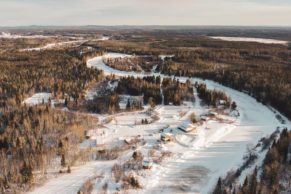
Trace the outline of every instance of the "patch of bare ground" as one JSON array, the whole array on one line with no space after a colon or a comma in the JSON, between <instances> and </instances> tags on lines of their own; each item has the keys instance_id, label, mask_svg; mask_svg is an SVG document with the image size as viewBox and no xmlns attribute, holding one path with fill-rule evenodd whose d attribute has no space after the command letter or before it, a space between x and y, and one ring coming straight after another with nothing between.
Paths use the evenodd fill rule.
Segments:
<instances>
[{"instance_id":1,"label":"patch of bare ground","mask_svg":"<svg viewBox=\"0 0 291 194\"><path fill-rule=\"evenodd\" d=\"M151 165L156 164L160 164L165 158L169 157L173 154L172 153L168 151L158 151L154 146L153 148L149 150L148 157L147 159L140 151L134 151L131 158L130 158L121 164L117 163L113 165L112 170L112 176L115 182L121 184L121 187L124 192L131 189L140 189L143 187L141 182L140 184L139 176L142 171L151 169ZM146 168L145 168L144 164L143 164L145 160L152 161L153 164L150 164L150 167Z\"/></svg>"},{"instance_id":2,"label":"patch of bare ground","mask_svg":"<svg viewBox=\"0 0 291 194\"><path fill-rule=\"evenodd\" d=\"M96 155L96 159L99 160L113 160L117 159L120 155L122 153L132 148L131 147L130 145L123 144L123 145L116 147L115 147L111 149L106 149L97 151Z\"/></svg>"},{"instance_id":3,"label":"patch of bare ground","mask_svg":"<svg viewBox=\"0 0 291 194\"><path fill-rule=\"evenodd\" d=\"M93 189L93 187L95 183L95 181L98 177L99 176L94 176L96 177L93 177L85 181L85 182L79 190L77 194L91 194Z\"/></svg>"},{"instance_id":4,"label":"patch of bare ground","mask_svg":"<svg viewBox=\"0 0 291 194\"><path fill-rule=\"evenodd\" d=\"M172 156L172 152L168 151L157 151L158 149L157 147L153 146L153 148L149 150L149 154L148 154L152 161L157 164L160 164L163 160Z\"/></svg>"},{"instance_id":5,"label":"patch of bare ground","mask_svg":"<svg viewBox=\"0 0 291 194\"><path fill-rule=\"evenodd\" d=\"M144 142L140 139L136 138L133 138L129 140L118 146L114 147L110 149L102 149L97 151L96 154L96 160L114 160L118 158L121 154L132 149L136 149L137 147L143 143Z\"/></svg>"},{"instance_id":6,"label":"patch of bare ground","mask_svg":"<svg viewBox=\"0 0 291 194\"><path fill-rule=\"evenodd\" d=\"M113 168L112 166L112 175L116 183L122 182L122 187L124 191L131 189L138 189L142 188L141 184L140 184L139 180L133 171L137 171L142 169L143 165L142 167L143 155L139 152L134 152L133 157L122 164L121 165L117 164L114 164Z\"/></svg>"}]
</instances>

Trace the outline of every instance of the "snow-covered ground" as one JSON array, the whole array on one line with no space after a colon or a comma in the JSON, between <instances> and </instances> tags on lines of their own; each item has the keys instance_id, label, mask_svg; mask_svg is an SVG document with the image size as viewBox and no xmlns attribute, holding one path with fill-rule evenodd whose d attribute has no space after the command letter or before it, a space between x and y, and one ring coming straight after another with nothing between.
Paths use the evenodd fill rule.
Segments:
<instances>
[{"instance_id":1,"label":"snow-covered ground","mask_svg":"<svg viewBox=\"0 0 291 194\"><path fill-rule=\"evenodd\" d=\"M276 44L287 45L288 43L288 41L278 40L273 39L257 38L240 37L228 37L218 36L214 36L210 38L223 40L227 41L231 41L246 42L256 42L266 44Z\"/></svg>"},{"instance_id":2,"label":"snow-covered ground","mask_svg":"<svg viewBox=\"0 0 291 194\"><path fill-rule=\"evenodd\" d=\"M77 46L82 44L86 42L88 40L85 40L81 38L81 39L76 40L68 41L59 42L46 44L45 46L32 48L23 49L22 51L38 51L50 49L62 47ZM111 37L103 36L98 39L95 40L100 41L110 40L108 39ZM33 36L29 38L38 37L43 37L41 36ZM18 37L22 37L24 36L20 36ZM1 39L1 34L0 37Z\"/></svg>"},{"instance_id":3,"label":"snow-covered ground","mask_svg":"<svg viewBox=\"0 0 291 194\"><path fill-rule=\"evenodd\" d=\"M13 39L28 38L26 39L33 38L48 38L53 37L55 36L51 36L35 35L24 35L12 34L3 32L0 34L0 38L7 39Z\"/></svg>"},{"instance_id":4,"label":"snow-covered ground","mask_svg":"<svg viewBox=\"0 0 291 194\"><path fill-rule=\"evenodd\" d=\"M68 46L79 45L87 41L83 40L75 40L73 41L67 41L54 43L50 43L46 45L41 47L31 48L23 49L23 51L38 51L50 49L62 47L66 46L66 47Z\"/></svg>"},{"instance_id":5,"label":"snow-covered ground","mask_svg":"<svg viewBox=\"0 0 291 194\"><path fill-rule=\"evenodd\" d=\"M44 103L48 103L50 98L51 102L50 100L50 106L53 108L55 108L55 105L59 104L63 104L65 103L65 99L56 99L52 98L52 94L50 93L44 92L40 92L42 93L36 93L29 97L25 99L22 103L23 104L25 104L29 106L32 106Z\"/></svg>"},{"instance_id":6,"label":"snow-covered ground","mask_svg":"<svg viewBox=\"0 0 291 194\"><path fill-rule=\"evenodd\" d=\"M195 103L187 102L183 105L179 106L157 106L153 114L159 118L148 125L140 125L139 120L147 118L150 122L153 116L147 112L147 107L142 111L127 113L121 113L114 115L97 115L102 126L99 130L93 131L92 139L95 139L103 144L114 145L118 145L126 139L140 136L146 143L138 148L145 155L153 146L161 144L156 140L160 139L160 130L164 128L164 132L171 132L174 136L175 142L162 145L163 149L170 151L174 154L160 164L154 164L152 170L144 170L141 174L137 175L143 187L141 190L129 190L129 193L197 193L206 194L210 192L216 183L219 176L224 176L229 170L237 168L242 162L247 146L251 144L255 145L260 138L270 134L275 131L278 126L291 126L289 121L282 125L276 118L274 112L248 95L224 86L212 81L190 78L191 81L205 82L208 88L213 89L221 90L228 94L237 104L240 114L239 118L226 115L218 115L219 119L210 119L197 127L197 132L186 134L176 128L183 123L188 121L189 116L193 111L198 116L210 111L207 107L202 107L197 97L197 93L194 94L197 99ZM79 167L75 170L73 169L71 174L63 175L51 180L42 186L36 189L33 193L76 193L83 183L89 178L95 175L99 175L102 177L97 178L94 186L93 193L100 193L100 190L106 182L111 183L108 193L115 193L117 185L112 183L112 175L111 168L114 163L121 163L131 157L133 151L129 151L117 159L109 162L103 161L93 161ZM101 57L96 57L87 62L87 67L95 67L104 71L106 75L114 74L118 76L129 76L142 77L146 75L159 75L162 77L168 77L157 73L146 74L142 73L126 72L113 69L104 64ZM102 57L123 57L128 55L113 53L109 53ZM81 147L91 146L91 141L82 144ZM189 78L183 77L179 77L180 82L184 82Z\"/></svg>"},{"instance_id":7,"label":"snow-covered ground","mask_svg":"<svg viewBox=\"0 0 291 194\"><path fill-rule=\"evenodd\" d=\"M93 177L103 176L100 173L101 170L105 170L109 172L112 165L112 161L93 161L81 166L71 168L72 172L69 174L64 174L56 178L52 179L45 183L45 185L38 188L31 192L28 193L32 194L76 194L78 191L82 186L85 181Z\"/></svg>"},{"instance_id":8,"label":"snow-covered ground","mask_svg":"<svg viewBox=\"0 0 291 194\"><path fill-rule=\"evenodd\" d=\"M50 97L51 97L51 93L37 93L28 98L23 101L22 103L30 106L40 104L43 102L46 103L48 102Z\"/></svg>"},{"instance_id":9,"label":"snow-covered ground","mask_svg":"<svg viewBox=\"0 0 291 194\"><path fill-rule=\"evenodd\" d=\"M102 37L97 39L97 41L105 41L110 39L110 37L108 36L102 36Z\"/></svg>"},{"instance_id":10,"label":"snow-covered ground","mask_svg":"<svg viewBox=\"0 0 291 194\"><path fill-rule=\"evenodd\" d=\"M159 57L161 60L165 60L165 58L171 58L175 56L173 55L159 55Z\"/></svg>"}]
</instances>

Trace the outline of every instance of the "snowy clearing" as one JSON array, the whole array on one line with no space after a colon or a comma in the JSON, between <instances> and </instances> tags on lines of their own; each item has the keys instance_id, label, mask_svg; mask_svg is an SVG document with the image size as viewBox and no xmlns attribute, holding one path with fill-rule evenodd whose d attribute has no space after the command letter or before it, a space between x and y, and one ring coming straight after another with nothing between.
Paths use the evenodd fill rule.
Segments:
<instances>
[{"instance_id":1,"label":"snowy clearing","mask_svg":"<svg viewBox=\"0 0 291 194\"><path fill-rule=\"evenodd\" d=\"M21 50L24 51L39 51L43 50L52 49L56 48L63 47L75 46L83 44L83 43L87 41L83 40L78 40L76 41L69 41L54 43L50 43L42 47L31 48L23 49Z\"/></svg>"},{"instance_id":2,"label":"snowy clearing","mask_svg":"<svg viewBox=\"0 0 291 194\"><path fill-rule=\"evenodd\" d=\"M175 56L176 55L159 55L159 58L164 61L166 57L167 58L171 58Z\"/></svg>"},{"instance_id":3,"label":"snowy clearing","mask_svg":"<svg viewBox=\"0 0 291 194\"><path fill-rule=\"evenodd\" d=\"M33 38L49 38L54 37L56 36L52 36L36 35L24 35L12 34L3 32L0 34L0 38L7 39L17 39L24 38L28 39Z\"/></svg>"},{"instance_id":4,"label":"snowy clearing","mask_svg":"<svg viewBox=\"0 0 291 194\"><path fill-rule=\"evenodd\" d=\"M48 102L50 97L51 97L51 93L37 93L28 98L23 101L22 103L27 105L31 106L43 103L43 102L46 103Z\"/></svg>"},{"instance_id":5,"label":"snowy clearing","mask_svg":"<svg viewBox=\"0 0 291 194\"><path fill-rule=\"evenodd\" d=\"M100 41L105 41L110 39L110 37L108 36L102 36L102 37L95 40Z\"/></svg>"},{"instance_id":6,"label":"snowy clearing","mask_svg":"<svg viewBox=\"0 0 291 194\"><path fill-rule=\"evenodd\" d=\"M22 51L38 51L50 49L65 47L69 47L81 45L89 40L80 39L71 41L67 41L52 43L46 44L45 46L32 48L22 49ZM109 40L110 37L104 36L101 37L95 40L100 41L104 41ZM1 34L0 37L1 39ZM22 37L24 36L19 36ZM36 37L38 37L37 35ZM40 37L42 37L41 35ZM32 38L31 36L30 38Z\"/></svg>"}]
</instances>

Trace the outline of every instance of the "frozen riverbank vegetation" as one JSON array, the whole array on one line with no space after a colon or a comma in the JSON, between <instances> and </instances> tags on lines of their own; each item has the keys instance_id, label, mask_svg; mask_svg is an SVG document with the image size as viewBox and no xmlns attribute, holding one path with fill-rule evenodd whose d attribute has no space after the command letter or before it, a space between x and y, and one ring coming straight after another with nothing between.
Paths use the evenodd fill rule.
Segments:
<instances>
[{"instance_id":1,"label":"frozen riverbank vegetation","mask_svg":"<svg viewBox=\"0 0 291 194\"><path fill-rule=\"evenodd\" d=\"M258 147L262 146L268 148L267 152L264 151L266 148L261 150L257 149L251 149L246 156L244 165L236 171L229 172L225 179L219 179L217 184L214 190L213 194L232 193L232 194L253 193L286 193L290 192L290 187L289 183L290 179L290 140L291 136L289 131L286 128L280 133L278 138L276 138L276 134L274 134L268 138L262 139L258 145ZM249 173L244 179L240 182L235 182L235 178L241 175L242 168L250 168ZM249 167L253 165L253 169ZM264 154L260 153L265 152Z\"/></svg>"}]
</instances>

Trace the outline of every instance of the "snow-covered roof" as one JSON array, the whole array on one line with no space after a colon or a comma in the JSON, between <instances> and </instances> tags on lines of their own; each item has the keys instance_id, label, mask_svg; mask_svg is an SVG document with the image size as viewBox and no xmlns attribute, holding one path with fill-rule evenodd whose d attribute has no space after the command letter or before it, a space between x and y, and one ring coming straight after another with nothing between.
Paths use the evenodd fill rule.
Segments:
<instances>
[{"instance_id":1,"label":"snow-covered roof","mask_svg":"<svg viewBox=\"0 0 291 194\"><path fill-rule=\"evenodd\" d=\"M180 129L186 132L188 132L193 131L196 127L196 126L189 122L185 122L183 123L179 126L177 127Z\"/></svg>"}]
</instances>

